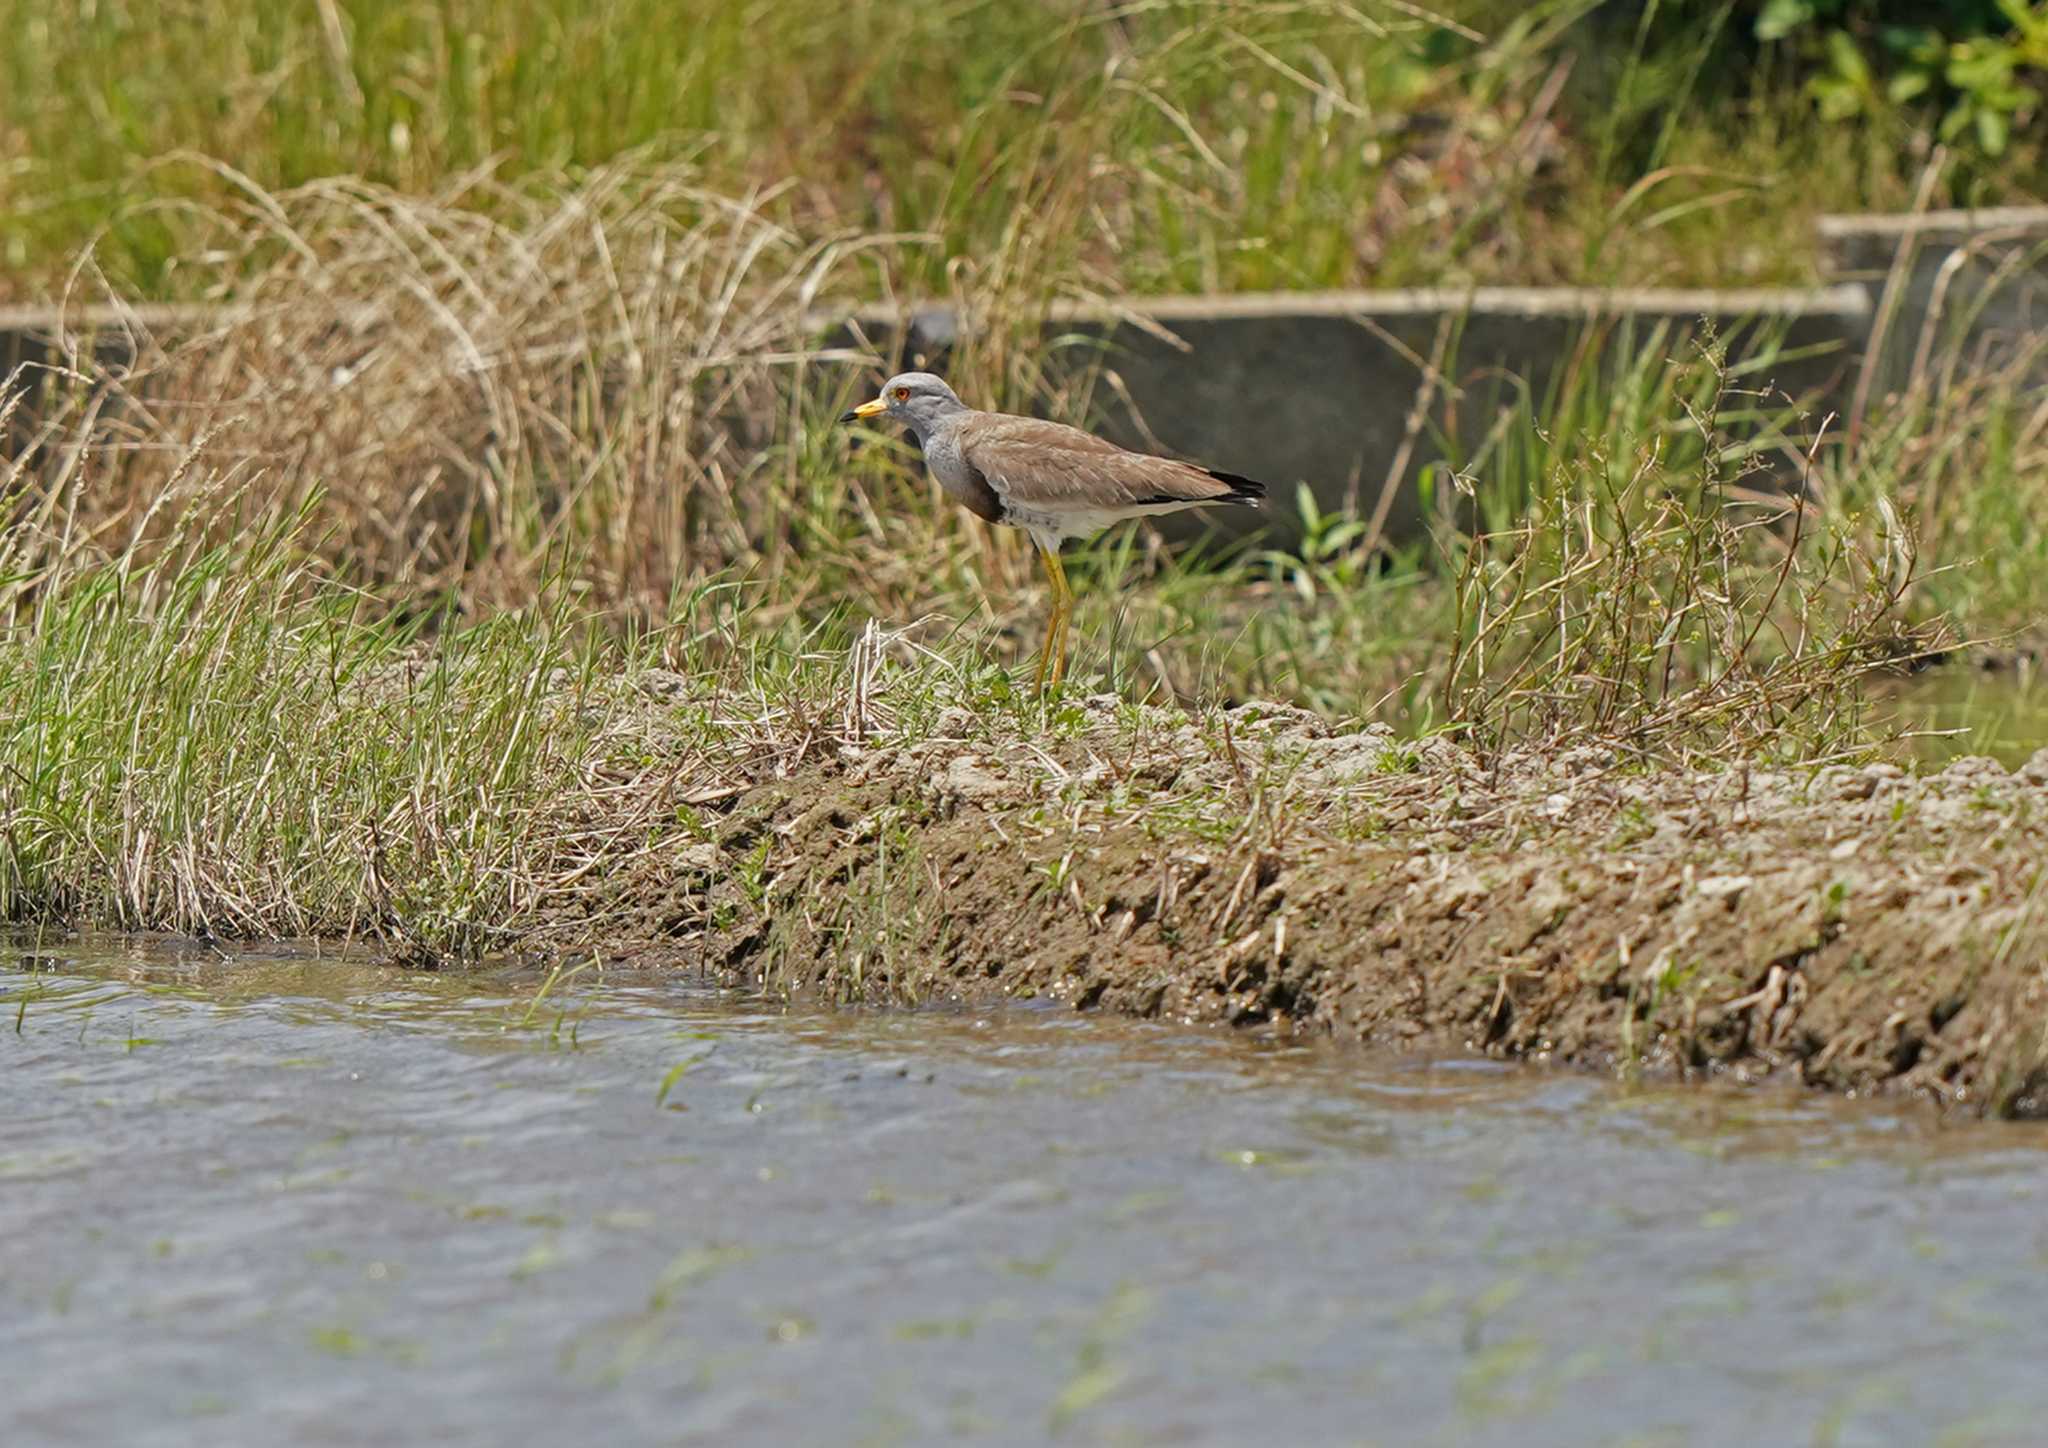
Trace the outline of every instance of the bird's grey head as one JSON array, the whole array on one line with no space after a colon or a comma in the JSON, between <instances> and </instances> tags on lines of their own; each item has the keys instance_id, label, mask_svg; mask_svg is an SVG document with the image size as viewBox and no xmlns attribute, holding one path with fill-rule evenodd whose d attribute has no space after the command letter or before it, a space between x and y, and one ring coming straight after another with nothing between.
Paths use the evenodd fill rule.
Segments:
<instances>
[{"instance_id":1,"label":"bird's grey head","mask_svg":"<svg viewBox=\"0 0 2048 1448\"><path fill-rule=\"evenodd\" d=\"M910 426L922 442L942 418L965 407L947 383L937 376L926 372L909 372L892 377L883 387L878 397L843 414L839 421L845 423L885 416Z\"/></svg>"}]
</instances>

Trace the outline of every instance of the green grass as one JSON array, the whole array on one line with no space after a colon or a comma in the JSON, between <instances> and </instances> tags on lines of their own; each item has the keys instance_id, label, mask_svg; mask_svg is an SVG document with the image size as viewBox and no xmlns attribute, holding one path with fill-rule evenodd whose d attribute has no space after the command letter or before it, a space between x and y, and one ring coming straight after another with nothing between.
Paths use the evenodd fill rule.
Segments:
<instances>
[{"instance_id":1,"label":"green grass","mask_svg":"<svg viewBox=\"0 0 2048 1448\"><path fill-rule=\"evenodd\" d=\"M642 0L108 0L66 7L0 1L0 290L49 291L87 241L118 284L156 294L196 295L211 273L192 265L212 208L238 199L240 179L274 192L341 175L490 209L499 188L638 158L651 165L689 161L709 187L743 196L805 236L892 233L921 236L863 279L865 292L986 290L1024 271L1101 291L1291 288L1452 280L1688 282L1794 280L1810 272L1809 219L1821 206L1904 205L1919 171L1906 122L1823 128L1794 85L1709 83L1695 47L1637 56L1625 28L1588 26L1589 0L1454 4L1436 21L1423 8L1330 0L1141 0L1127 4L793 0L758 5ZM2038 174L2039 154L2024 144L1968 193L1976 202L2023 194Z\"/></svg>"},{"instance_id":2,"label":"green grass","mask_svg":"<svg viewBox=\"0 0 2048 1448\"><path fill-rule=\"evenodd\" d=\"M619 879L676 869L719 825L694 794L799 768L838 744L1029 735L1056 746L1084 720L1070 698L1046 709L1021 686L1046 602L1028 545L961 514L899 445L861 446L832 422L873 357L819 349L814 319L928 263L936 242L797 224L800 197L719 190L701 165L645 155L436 200L354 179L274 191L236 182L233 203L183 214L181 283L230 303L219 328L197 340L146 339L131 374L28 373L0 403L0 820L0 914L245 934L371 934L420 959L477 956L568 918L601 937ZM1426 423L1450 454L1425 480L1426 535L1388 550L1363 520L1303 507L1298 546L1179 556L1126 529L1079 553L1074 686L1172 706L1204 729L1217 703L1258 698L1391 723L1410 740L1449 729L1484 756L1593 744L1640 765L1815 761L1869 748L1858 680L1921 647L1939 620L1964 633L2037 622L2048 609L2036 519L2048 510L2048 449L2025 370L1950 379L1941 350L1849 428L1826 429L1670 333L1590 333L1542 394L1511 388L1476 443L1436 403ZM965 395L1087 421L1087 383L1047 367L1042 304L1089 284L1090 171L1035 158L1043 205L960 194L1008 230L952 280L982 321L948 367ZM1034 123L1032 146L1069 145L1057 106ZM1326 25L1315 9L1254 11L1264 24ZM639 690L655 668L675 676L658 699ZM1115 147L1080 125L1090 155Z\"/></svg>"},{"instance_id":3,"label":"green grass","mask_svg":"<svg viewBox=\"0 0 2048 1448\"><path fill-rule=\"evenodd\" d=\"M403 202L323 195L299 236L321 261L281 260L255 295L331 299L274 306L144 370L113 402L86 389L47 397L39 450L20 451L3 479L12 520L0 551L0 916L243 935L369 935L412 959L467 958L524 944L543 926L601 940L637 871L667 881L724 827L704 803L828 757L945 738L1032 738L1059 749L1094 716L1022 684L1044 601L1026 548L946 504L900 450L849 448L830 420L844 398L773 355L799 297L782 270L734 271L733 254L776 257L773 227L717 242L677 222L702 196L601 188L566 209L614 229L604 250L627 281L555 268L555 290L522 312L496 312L524 282L483 264L509 236ZM1071 696L1104 687L1168 711L1120 715L1126 732L1190 729L1236 760L1214 706L1259 697L1390 722L1410 738L1448 729L1483 758L1593 744L1641 766L1809 762L1868 749L1857 683L1926 639L1916 540L1893 501L1927 476L1922 451L1895 457L1880 410L1863 453L1804 437L1796 414L1746 396L1711 349L1688 357L1658 338L1595 347L1545 396L1524 398L1425 497L1432 535L1389 555L1352 519L1307 510L1301 548L1178 558L1115 533L1075 559L1083 599ZM390 314L333 344L382 357L334 393L320 347L350 278L391 276L391 255L367 215L446 240L415 290L451 301ZM1983 426L2000 393L1942 417L1952 449L1992 447L2031 497L2048 481L2037 446ZM1152 817L1194 839L1244 810L1200 790L1150 800ZM658 294L629 279L657 234L676 256L702 240L701 296L671 270ZM699 351L713 294L738 356ZM1810 505L1796 509L1778 486L1790 447ZM759 853L720 846L737 891ZM494 432L473 458L452 445L489 418ZM217 379L255 377L267 390L224 399ZM883 970L894 940L883 920L870 943ZM640 378L602 361L638 355ZM890 856L916 869L914 839ZM623 324L591 341L590 318Z\"/></svg>"},{"instance_id":4,"label":"green grass","mask_svg":"<svg viewBox=\"0 0 2048 1448\"><path fill-rule=\"evenodd\" d=\"M202 538L294 533L383 610L445 629L532 607L555 583L607 631L660 631L689 618L693 645L738 649L759 637L844 649L866 616L909 626L928 647L1016 659L1034 642L1043 603L1035 561L1017 534L976 524L936 492L907 447L852 444L831 421L859 380L858 355L818 352L808 315L858 291L869 258L894 254L887 238L815 244L685 172L637 162L503 200L496 217L349 182L251 196L248 217L217 219L203 259L243 310L206 338L151 350L109 398L73 378L47 378L41 450L20 451L13 477L24 596L63 558L92 552L153 562L189 517ZM1450 453L1424 480L1428 536L1386 551L1361 520L1304 506L1300 540L1286 549L1172 557L1126 529L1079 556L1081 667L1121 692L1193 699L1264 696L1429 728L1472 713L1460 670L1500 680L1500 619L1541 599L1582 642L1576 608L1545 581L1597 576L1630 549L1653 586L1597 649L1636 649L1634 614L1671 626L1656 692L1681 691L1730 645L1706 632L1705 604L1674 591L1717 529L1736 529L1722 574L1771 579L1772 608L1827 604L1829 618L1859 617L1852 556L1813 558L1813 576L1753 571L1838 537L1869 546L1910 533L1935 569L1963 562L2030 515L2048 470L2022 375L1915 389L1875 409L1852 451L1840 426L1809 448L1815 426L1783 398L1752 395L1770 354L1733 373L1666 330L1591 332L1541 395L1507 386L1482 438L1452 425L1440 397L1426 422ZM1087 420L1086 380L1048 374L1034 317L1050 282L1017 277L950 366L964 394ZM1995 568L1936 572L1936 588L1885 605L1901 638L1934 614L1998 621L2041 616L2040 571L2019 555ZM1797 484L1824 508L1808 527L1769 502ZM1775 620L1757 646L1794 654L1815 635ZM49 468L91 438L82 466ZM1465 637L1487 643L1483 665L1461 652Z\"/></svg>"},{"instance_id":5,"label":"green grass","mask_svg":"<svg viewBox=\"0 0 2048 1448\"><path fill-rule=\"evenodd\" d=\"M0 854L0 915L57 914L122 926L248 935L373 934L406 955L474 954L498 943L492 924L522 913L521 892L574 851L611 848L620 819L578 821L605 792L604 713L584 710L598 653L567 642L561 612L516 613L421 640L414 627L365 615L359 595L307 570L289 532L166 558L144 569L116 560L90 567L40 599L0 655L9 702L0 730L7 846Z\"/></svg>"}]
</instances>

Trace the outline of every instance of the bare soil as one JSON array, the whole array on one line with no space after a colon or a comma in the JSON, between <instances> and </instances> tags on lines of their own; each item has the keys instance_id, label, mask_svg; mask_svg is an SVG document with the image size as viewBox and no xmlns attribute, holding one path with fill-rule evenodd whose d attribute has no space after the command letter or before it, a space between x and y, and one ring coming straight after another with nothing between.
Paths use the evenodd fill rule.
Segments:
<instances>
[{"instance_id":1,"label":"bare soil","mask_svg":"<svg viewBox=\"0 0 2048 1448\"><path fill-rule=\"evenodd\" d=\"M604 914L627 923L617 955L698 966L726 980L852 1000L1052 998L1080 1007L1196 1021L1276 1024L1431 1050L1450 1048L1595 1068L1785 1080L1846 1092L1908 1092L1972 1112L2048 1113L2048 919L2039 907L2048 852L2048 750L2017 772L1978 758L1920 777L1885 763L1778 771L1648 772L1598 748L1484 762L1446 742L1402 743L1381 726L1344 732L1285 706L1247 706L1197 721L1101 698L1067 706L1048 728L1003 730L953 710L914 745L847 744L762 764L707 815L711 838L621 877Z\"/></svg>"}]
</instances>

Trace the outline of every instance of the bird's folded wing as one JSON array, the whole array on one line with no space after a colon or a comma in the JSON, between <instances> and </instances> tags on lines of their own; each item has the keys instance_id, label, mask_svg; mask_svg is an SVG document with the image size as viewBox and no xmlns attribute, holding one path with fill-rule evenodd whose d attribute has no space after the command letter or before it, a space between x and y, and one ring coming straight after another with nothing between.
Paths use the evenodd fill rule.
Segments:
<instances>
[{"instance_id":1,"label":"bird's folded wing","mask_svg":"<svg viewBox=\"0 0 2048 1448\"><path fill-rule=\"evenodd\" d=\"M1008 505L1049 510L1113 510L1214 500L1230 495L1232 486L1193 464L1131 452L1087 433L1055 422L996 414L980 414L962 426L958 441L963 458Z\"/></svg>"}]
</instances>

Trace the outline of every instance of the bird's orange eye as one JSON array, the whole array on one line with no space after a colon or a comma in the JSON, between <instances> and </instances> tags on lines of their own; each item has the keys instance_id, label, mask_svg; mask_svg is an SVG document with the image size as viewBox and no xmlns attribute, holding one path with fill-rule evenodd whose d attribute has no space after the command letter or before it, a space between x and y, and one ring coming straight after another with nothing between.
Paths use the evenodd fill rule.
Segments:
<instances>
[{"instance_id":1,"label":"bird's orange eye","mask_svg":"<svg viewBox=\"0 0 2048 1448\"><path fill-rule=\"evenodd\" d=\"M907 401L910 396L910 390L906 387L899 387L894 390L894 396L896 400L900 402Z\"/></svg>"}]
</instances>

